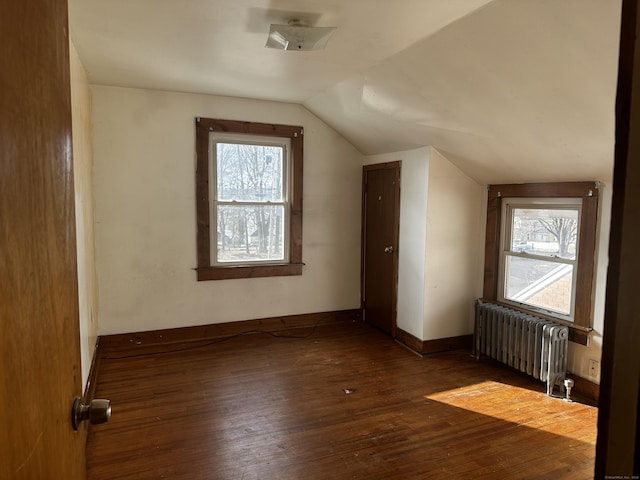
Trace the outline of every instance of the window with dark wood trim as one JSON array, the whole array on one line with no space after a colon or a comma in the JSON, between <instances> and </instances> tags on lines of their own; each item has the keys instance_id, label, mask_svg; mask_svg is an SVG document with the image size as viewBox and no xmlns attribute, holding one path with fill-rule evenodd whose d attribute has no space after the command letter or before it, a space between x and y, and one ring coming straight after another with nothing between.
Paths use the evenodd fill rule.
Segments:
<instances>
[{"instance_id":1,"label":"window with dark wood trim","mask_svg":"<svg viewBox=\"0 0 640 480\"><path fill-rule=\"evenodd\" d=\"M516 205L519 199L543 199L556 199L559 205L563 204L563 199L580 199L577 237L579 244L575 246L576 251L575 274L573 282L574 298L569 321L551 312L545 313L541 308L532 308L525 302L508 301L509 306L515 306L519 309L569 325L570 329L570 340L586 345L592 321L592 297L595 260L596 233L598 200L598 182L568 182L564 183L489 185L488 196L485 253L484 284L483 295L485 299L500 303L504 301L505 295L503 290L499 290L505 277L504 267L505 249L508 255L512 255L514 251L512 244L513 238L508 243L501 235L503 228L503 204L507 198ZM519 254L526 259L527 254Z\"/></svg>"},{"instance_id":2,"label":"window with dark wood trim","mask_svg":"<svg viewBox=\"0 0 640 480\"><path fill-rule=\"evenodd\" d=\"M196 118L196 203L197 225L197 277L198 281L278 276L302 275L302 196L303 174L303 128L299 126L280 125L202 118ZM286 238L286 255L283 261L245 262L232 262L226 266L221 262L212 262L212 241L216 242L218 227L212 224L212 191L210 183L212 178L210 155L211 136L223 136L227 134L240 138L246 135L248 139L259 137L272 139L277 143L285 139L290 149L288 163L286 167L287 201L282 203L288 211L285 212L286 224L284 231Z\"/></svg>"}]
</instances>

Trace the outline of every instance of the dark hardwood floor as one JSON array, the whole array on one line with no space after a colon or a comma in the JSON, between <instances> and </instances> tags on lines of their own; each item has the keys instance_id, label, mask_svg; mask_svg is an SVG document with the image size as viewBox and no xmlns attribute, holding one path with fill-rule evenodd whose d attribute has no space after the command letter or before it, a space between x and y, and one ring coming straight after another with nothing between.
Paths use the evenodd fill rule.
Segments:
<instances>
[{"instance_id":1,"label":"dark hardwood floor","mask_svg":"<svg viewBox=\"0 0 640 480\"><path fill-rule=\"evenodd\" d=\"M365 324L346 322L287 332L304 338L277 338L264 334L254 334L201 344L164 345L163 350L183 350L164 354L159 348L106 351L100 363L96 397L111 398L113 414L110 423L91 427L87 447L89 480L144 479L375 479L593 479L597 408L546 397L543 383L488 360L474 360L465 350L420 357Z\"/></svg>"}]
</instances>

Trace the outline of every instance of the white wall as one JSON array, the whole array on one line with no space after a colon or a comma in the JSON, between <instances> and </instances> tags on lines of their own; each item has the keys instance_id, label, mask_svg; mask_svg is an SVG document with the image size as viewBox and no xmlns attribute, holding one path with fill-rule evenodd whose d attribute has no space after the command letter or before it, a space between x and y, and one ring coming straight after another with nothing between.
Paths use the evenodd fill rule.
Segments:
<instances>
[{"instance_id":1,"label":"white wall","mask_svg":"<svg viewBox=\"0 0 640 480\"><path fill-rule=\"evenodd\" d=\"M359 308L361 182L362 155L338 134L300 105L201 95L99 86L92 86L93 102L96 220L96 250L100 300L100 334L109 334L235 321L275 316ZM195 143L194 121L196 116L270 123L301 125L305 128L304 160L303 261L303 276L197 282L193 269L196 265L195 181L194 176Z\"/></svg>"},{"instance_id":2,"label":"white wall","mask_svg":"<svg viewBox=\"0 0 640 480\"><path fill-rule=\"evenodd\" d=\"M78 286L80 325L81 360L83 384L86 384L94 352L98 327L97 306L98 301L96 280L94 234L93 162L91 119L91 96L86 73L81 63L73 43L70 41L70 64L74 175L78 276Z\"/></svg>"},{"instance_id":3,"label":"white wall","mask_svg":"<svg viewBox=\"0 0 640 480\"><path fill-rule=\"evenodd\" d=\"M428 340L460 336L472 333L474 321L474 299L481 297L483 280L484 237L486 219L486 189L468 176L446 158L437 150L432 148L429 165L429 184L427 204L426 273L423 339Z\"/></svg>"},{"instance_id":4,"label":"white wall","mask_svg":"<svg viewBox=\"0 0 640 480\"><path fill-rule=\"evenodd\" d=\"M484 227L486 212L486 190L451 163L434 148L425 147L420 149L366 157L365 164L371 164L402 160L401 183L397 322L399 328L422 340L430 340L470 334L473 329L473 304L482 292L482 261L484 249Z\"/></svg>"}]
</instances>

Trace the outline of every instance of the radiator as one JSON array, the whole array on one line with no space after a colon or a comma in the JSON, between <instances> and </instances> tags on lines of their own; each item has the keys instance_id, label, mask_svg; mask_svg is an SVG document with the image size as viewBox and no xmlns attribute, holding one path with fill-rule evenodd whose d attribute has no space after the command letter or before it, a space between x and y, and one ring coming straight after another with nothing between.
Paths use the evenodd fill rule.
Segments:
<instances>
[{"instance_id":1,"label":"radiator","mask_svg":"<svg viewBox=\"0 0 640 480\"><path fill-rule=\"evenodd\" d=\"M527 374L546 383L548 396L552 394L553 389L556 384L562 385L566 375L568 336L568 327L505 307L480 300L476 300L473 352L476 358L485 355Z\"/></svg>"}]
</instances>

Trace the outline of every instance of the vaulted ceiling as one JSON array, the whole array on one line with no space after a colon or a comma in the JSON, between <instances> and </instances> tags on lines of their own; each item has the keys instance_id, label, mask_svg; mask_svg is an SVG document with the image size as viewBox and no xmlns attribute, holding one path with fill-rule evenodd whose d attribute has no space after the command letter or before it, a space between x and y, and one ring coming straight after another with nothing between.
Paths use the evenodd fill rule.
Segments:
<instances>
[{"instance_id":1,"label":"vaulted ceiling","mask_svg":"<svg viewBox=\"0 0 640 480\"><path fill-rule=\"evenodd\" d=\"M364 154L386 153L433 145L470 176L483 183L610 179L613 160L615 90L616 86L621 0L143 0L69 0L71 36L92 84L109 85L232 96L302 104L343 135ZM284 23L295 18L320 26L338 27L324 51L290 52L264 48L270 23Z\"/></svg>"}]
</instances>

